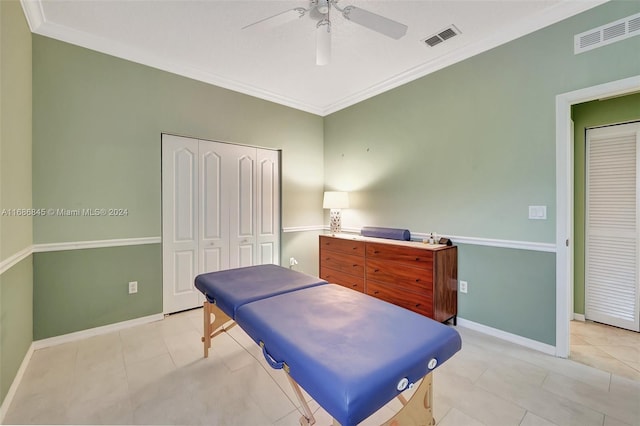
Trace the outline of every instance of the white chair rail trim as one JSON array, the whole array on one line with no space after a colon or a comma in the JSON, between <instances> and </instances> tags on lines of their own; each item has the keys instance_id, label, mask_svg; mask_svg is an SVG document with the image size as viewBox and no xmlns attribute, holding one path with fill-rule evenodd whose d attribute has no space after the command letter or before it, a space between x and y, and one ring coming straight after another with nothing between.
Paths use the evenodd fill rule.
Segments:
<instances>
[{"instance_id":1,"label":"white chair rail trim","mask_svg":"<svg viewBox=\"0 0 640 426\"><path fill-rule=\"evenodd\" d=\"M516 249L556 253L556 245L552 243L533 242L527 241L509 240L474 237L456 236L443 234L439 234L440 237L446 237L451 239L454 244L464 244L493 247L498 248ZM316 231L329 231L329 226L301 226L299 227L284 227L282 233ZM428 238L430 233L412 232L411 235L412 239L420 241L424 238ZM360 234L360 228L356 227L342 227L342 232Z\"/></svg>"},{"instance_id":2,"label":"white chair rail trim","mask_svg":"<svg viewBox=\"0 0 640 426\"><path fill-rule=\"evenodd\" d=\"M161 237L142 237L138 238L117 239L70 242L35 244L27 247L14 254L8 258L0 262L0 274L5 272L15 265L34 253L44 252L100 248L152 244L160 244L162 241Z\"/></svg>"}]
</instances>

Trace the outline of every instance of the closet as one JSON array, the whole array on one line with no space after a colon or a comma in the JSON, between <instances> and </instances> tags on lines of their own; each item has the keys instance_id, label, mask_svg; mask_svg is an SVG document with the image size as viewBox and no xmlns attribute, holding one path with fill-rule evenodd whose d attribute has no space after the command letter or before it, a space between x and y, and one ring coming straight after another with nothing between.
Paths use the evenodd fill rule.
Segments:
<instances>
[{"instance_id":1,"label":"closet","mask_svg":"<svg viewBox=\"0 0 640 426\"><path fill-rule=\"evenodd\" d=\"M162 139L162 228L163 270L163 310L165 314L192 308L202 303L202 294L193 287L194 277L201 273L268 263L279 264L280 238L280 194L279 151L163 134Z\"/></svg>"},{"instance_id":2,"label":"closet","mask_svg":"<svg viewBox=\"0 0 640 426\"><path fill-rule=\"evenodd\" d=\"M640 122L589 129L586 134L586 215L585 244L585 319L637 331L639 327L638 243L639 239L638 212L638 170L640 135Z\"/></svg>"}]
</instances>

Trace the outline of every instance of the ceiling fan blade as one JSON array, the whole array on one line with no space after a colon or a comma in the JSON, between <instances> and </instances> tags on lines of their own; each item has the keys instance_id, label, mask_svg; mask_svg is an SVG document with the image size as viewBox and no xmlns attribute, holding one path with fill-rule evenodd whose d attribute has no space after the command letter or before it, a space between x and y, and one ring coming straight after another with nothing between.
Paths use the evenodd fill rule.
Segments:
<instances>
[{"instance_id":1,"label":"ceiling fan blade","mask_svg":"<svg viewBox=\"0 0 640 426\"><path fill-rule=\"evenodd\" d=\"M317 23L316 30L316 64L320 66L326 65L330 62L331 58L331 25L330 20L324 19Z\"/></svg>"},{"instance_id":2,"label":"ceiling fan blade","mask_svg":"<svg viewBox=\"0 0 640 426\"><path fill-rule=\"evenodd\" d=\"M345 18L372 30L378 32L394 39L399 39L406 34L408 27L405 25L393 20L354 6L347 6L342 11L343 15Z\"/></svg>"},{"instance_id":3,"label":"ceiling fan blade","mask_svg":"<svg viewBox=\"0 0 640 426\"><path fill-rule=\"evenodd\" d=\"M271 29L295 20L300 18L306 14L307 10L303 8L294 8L269 17L263 19L248 25L242 27L243 30L248 28L267 29Z\"/></svg>"}]
</instances>

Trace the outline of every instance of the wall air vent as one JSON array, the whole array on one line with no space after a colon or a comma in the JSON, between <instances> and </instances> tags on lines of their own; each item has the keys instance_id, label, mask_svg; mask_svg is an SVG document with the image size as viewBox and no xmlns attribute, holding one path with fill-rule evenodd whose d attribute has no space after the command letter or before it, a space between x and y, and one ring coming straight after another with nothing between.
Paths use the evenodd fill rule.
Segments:
<instances>
[{"instance_id":1,"label":"wall air vent","mask_svg":"<svg viewBox=\"0 0 640 426\"><path fill-rule=\"evenodd\" d=\"M574 54L578 54L590 50L616 42L633 36L640 35L640 13L638 13L584 32L574 36Z\"/></svg>"},{"instance_id":2,"label":"wall air vent","mask_svg":"<svg viewBox=\"0 0 640 426\"><path fill-rule=\"evenodd\" d=\"M422 40L424 43L431 47L433 47L461 33L458 28L452 25Z\"/></svg>"}]
</instances>

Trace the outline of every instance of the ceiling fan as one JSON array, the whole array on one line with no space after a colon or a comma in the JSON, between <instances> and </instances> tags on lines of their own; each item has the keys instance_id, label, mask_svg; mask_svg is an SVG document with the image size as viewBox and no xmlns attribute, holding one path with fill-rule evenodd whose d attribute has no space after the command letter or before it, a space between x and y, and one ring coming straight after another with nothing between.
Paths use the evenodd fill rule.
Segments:
<instances>
[{"instance_id":1,"label":"ceiling fan","mask_svg":"<svg viewBox=\"0 0 640 426\"><path fill-rule=\"evenodd\" d=\"M269 29L303 17L307 14L316 20L316 65L325 65L329 63L331 58L331 24L330 15L333 9L341 13L345 19L392 38L399 39L406 34L408 27L404 24L355 6L350 5L342 8L338 5L338 0L310 0L309 8L298 7L285 11L250 24L241 29L262 28Z\"/></svg>"}]
</instances>

